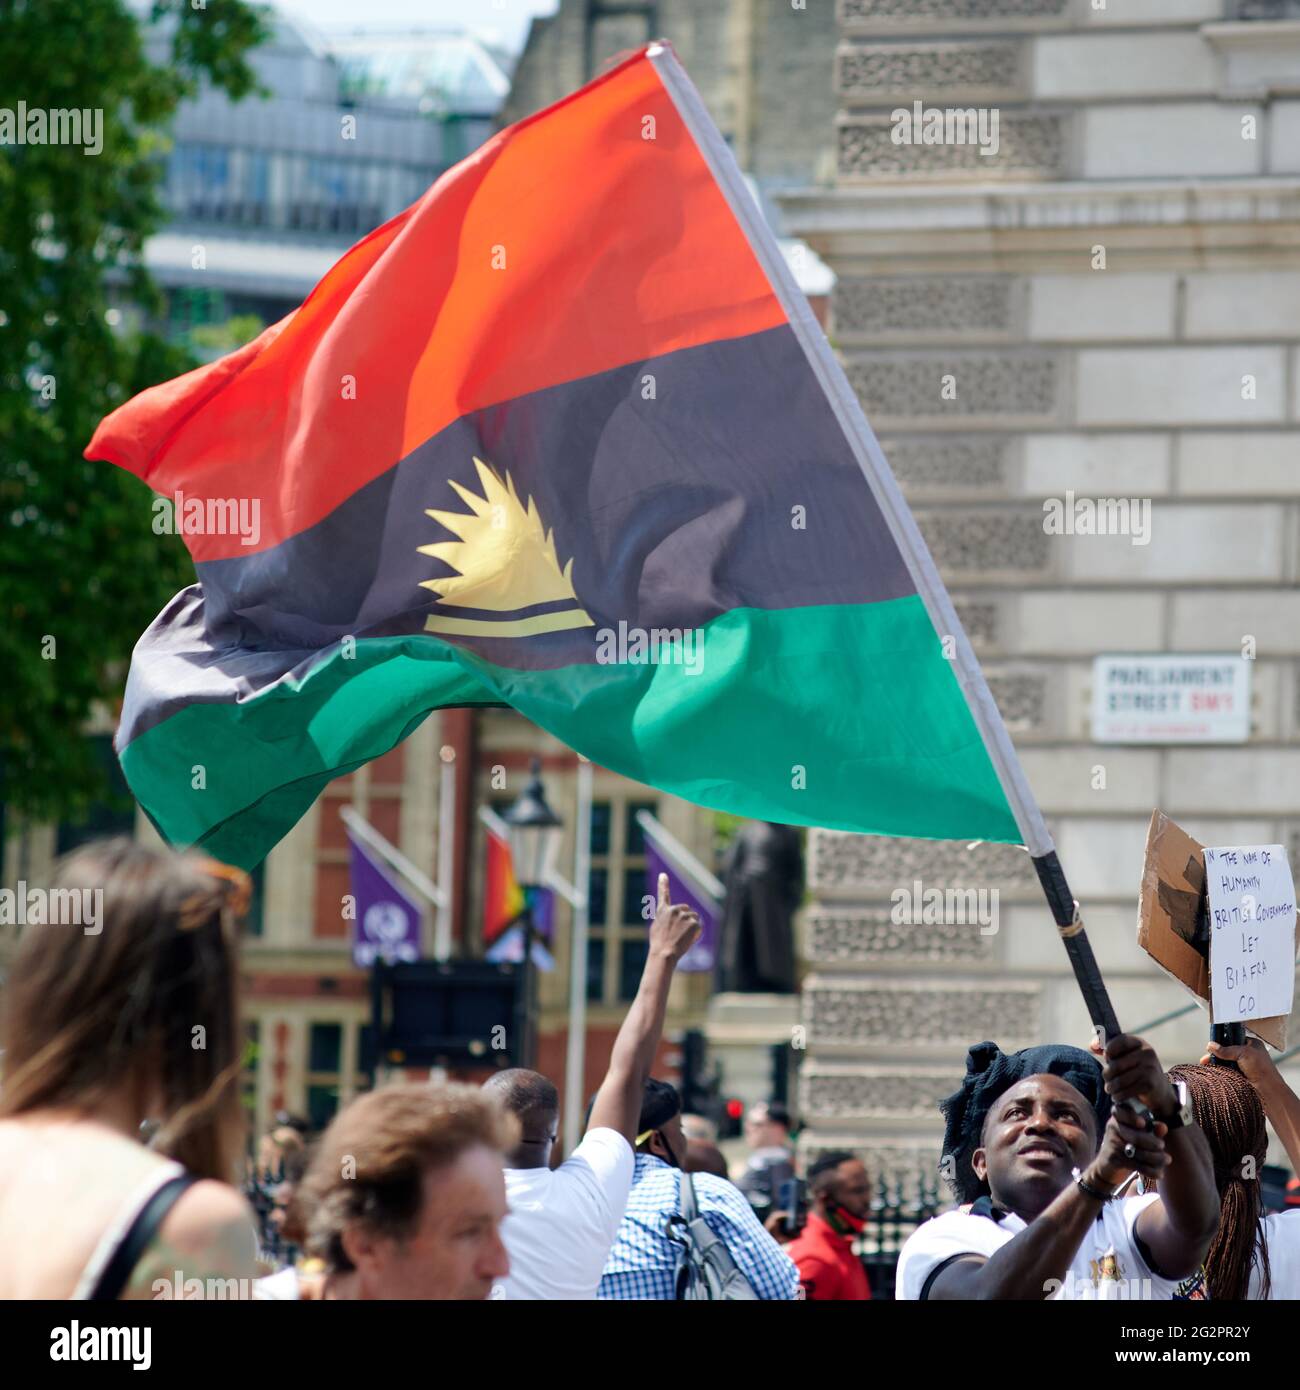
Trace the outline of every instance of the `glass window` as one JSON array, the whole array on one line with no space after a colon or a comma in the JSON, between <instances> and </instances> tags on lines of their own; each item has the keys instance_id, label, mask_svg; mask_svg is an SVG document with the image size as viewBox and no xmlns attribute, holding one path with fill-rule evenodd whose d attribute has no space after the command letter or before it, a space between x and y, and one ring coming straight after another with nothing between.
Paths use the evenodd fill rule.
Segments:
<instances>
[{"instance_id":1,"label":"glass window","mask_svg":"<svg viewBox=\"0 0 1300 1390\"><path fill-rule=\"evenodd\" d=\"M342 1025L338 1023L311 1023L309 1038L309 1072L337 1073L340 1069L342 1050Z\"/></svg>"},{"instance_id":2,"label":"glass window","mask_svg":"<svg viewBox=\"0 0 1300 1390\"><path fill-rule=\"evenodd\" d=\"M627 855L632 856L644 855L645 851L644 831L636 818L641 811L648 811L653 815L657 809L657 802L628 802L626 813L626 833L625 842Z\"/></svg>"},{"instance_id":3,"label":"glass window","mask_svg":"<svg viewBox=\"0 0 1300 1390\"><path fill-rule=\"evenodd\" d=\"M644 913L644 899L650 891L644 866L626 869L623 876L622 915L620 920L624 924L648 925L648 920Z\"/></svg>"},{"instance_id":4,"label":"glass window","mask_svg":"<svg viewBox=\"0 0 1300 1390\"><path fill-rule=\"evenodd\" d=\"M251 872L252 892L249 909L244 926L246 936L258 938L262 937L264 930L263 908L264 910L265 860Z\"/></svg>"},{"instance_id":5,"label":"glass window","mask_svg":"<svg viewBox=\"0 0 1300 1390\"><path fill-rule=\"evenodd\" d=\"M603 1002L604 994L605 940L599 937L590 937L588 945L587 976L586 994L588 1002L599 1003Z\"/></svg>"},{"instance_id":6,"label":"glass window","mask_svg":"<svg viewBox=\"0 0 1300 1390\"><path fill-rule=\"evenodd\" d=\"M607 802L594 802L592 806L590 852L594 855L607 855L610 849L611 805Z\"/></svg>"},{"instance_id":7,"label":"glass window","mask_svg":"<svg viewBox=\"0 0 1300 1390\"><path fill-rule=\"evenodd\" d=\"M608 870L603 868L594 868L590 871L588 894L588 909L589 921L596 926L605 925L607 917Z\"/></svg>"},{"instance_id":8,"label":"glass window","mask_svg":"<svg viewBox=\"0 0 1300 1390\"><path fill-rule=\"evenodd\" d=\"M255 225L262 225L269 220L270 178L270 168L268 154L260 151L249 151L246 156L245 175L245 220Z\"/></svg>"},{"instance_id":9,"label":"glass window","mask_svg":"<svg viewBox=\"0 0 1300 1390\"><path fill-rule=\"evenodd\" d=\"M337 1085L327 1084L312 1084L307 1087L307 1103L308 1117L313 1129L320 1130L326 1127L338 1109L339 1105L339 1089Z\"/></svg>"},{"instance_id":10,"label":"glass window","mask_svg":"<svg viewBox=\"0 0 1300 1390\"><path fill-rule=\"evenodd\" d=\"M628 1001L635 997L648 952L648 934L643 932L635 934L628 932L620 942L619 1001Z\"/></svg>"}]
</instances>

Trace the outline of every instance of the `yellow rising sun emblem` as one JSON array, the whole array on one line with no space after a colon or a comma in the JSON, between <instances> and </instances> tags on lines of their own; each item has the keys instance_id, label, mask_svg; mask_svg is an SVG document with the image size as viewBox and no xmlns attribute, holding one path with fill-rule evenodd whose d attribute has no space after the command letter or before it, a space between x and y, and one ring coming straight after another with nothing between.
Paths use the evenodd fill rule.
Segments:
<instances>
[{"instance_id":1,"label":"yellow rising sun emblem","mask_svg":"<svg viewBox=\"0 0 1300 1390\"><path fill-rule=\"evenodd\" d=\"M573 559L561 569L552 532L546 531L533 498L522 503L507 472L504 479L480 459L474 458L483 494L479 496L451 479L451 486L470 510L469 514L428 509L426 514L460 539L417 547L421 553L443 561L459 572L451 577L422 581L421 585L438 595L441 607L458 607L503 614L501 618L463 617L437 612L428 615L424 630L445 635L516 637L595 625L578 601L572 582ZM521 610L565 602L571 605L528 616L519 616Z\"/></svg>"}]
</instances>

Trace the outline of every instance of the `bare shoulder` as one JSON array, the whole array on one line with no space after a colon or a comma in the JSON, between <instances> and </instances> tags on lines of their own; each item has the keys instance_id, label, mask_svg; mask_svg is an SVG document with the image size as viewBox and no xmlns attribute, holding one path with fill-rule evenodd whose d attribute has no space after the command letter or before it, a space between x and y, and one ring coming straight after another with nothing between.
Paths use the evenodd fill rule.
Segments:
<instances>
[{"instance_id":1,"label":"bare shoulder","mask_svg":"<svg viewBox=\"0 0 1300 1390\"><path fill-rule=\"evenodd\" d=\"M215 1180L202 1180L190 1188L176 1203L163 1225L161 1233L173 1239L204 1238L213 1230L231 1226L254 1232L252 1210L243 1195L229 1185Z\"/></svg>"},{"instance_id":2,"label":"bare shoulder","mask_svg":"<svg viewBox=\"0 0 1300 1390\"><path fill-rule=\"evenodd\" d=\"M164 1221L159 1234L136 1267L126 1296L133 1298L203 1297L225 1299L251 1295L230 1286L258 1278L256 1230L250 1206L236 1190L217 1181L201 1181L183 1194ZM203 1280L201 1290L193 1282ZM184 1293L177 1288L184 1281Z\"/></svg>"},{"instance_id":3,"label":"bare shoulder","mask_svg":"<svg viewBox=\"0 0 1300 1390\"><path fill-rule=\"evenodd\" d=\"M161 1240L179 1250L190 1251L199 1256L211 1254L229 1263L246 1258L251 1266L256 1257L257 1239L252 1210L242 1195L229 1185L211 1180L204 1180L196 1184L181 1197L164 1222L160 1234Z\"/></svg>"}]
</instances>

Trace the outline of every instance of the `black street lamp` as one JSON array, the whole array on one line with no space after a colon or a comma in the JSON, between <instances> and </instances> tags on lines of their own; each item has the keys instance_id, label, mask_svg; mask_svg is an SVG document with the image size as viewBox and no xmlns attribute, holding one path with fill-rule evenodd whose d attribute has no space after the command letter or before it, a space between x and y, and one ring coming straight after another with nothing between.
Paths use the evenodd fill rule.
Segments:
<instances>
[{"instance_id":1,"label":"black street lamp","mask_svg":"<svg viewBox=\"0 0 1300 1390\"><path fill-rule=\"evenodd\" d=\"M552 866L559 843L562 822L548 804L540 774L540 759L534 757L531 762L530 780L516 801L501 816L508 828L513 863L517 881L525 892L542 886ZM522 990L520 1066L533 1067L535 1059L535 972L532 955L535 927L531 901L526 898L524 917L524 946Z\"/></svg>"}]
</instances>

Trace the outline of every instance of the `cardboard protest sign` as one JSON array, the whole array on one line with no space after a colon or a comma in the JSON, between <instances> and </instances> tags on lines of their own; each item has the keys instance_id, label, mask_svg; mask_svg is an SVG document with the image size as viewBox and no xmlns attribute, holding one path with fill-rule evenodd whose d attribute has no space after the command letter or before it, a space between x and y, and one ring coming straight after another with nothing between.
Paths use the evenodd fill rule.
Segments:
<instances>
[{"instance_id":1,"label":"cardboard protest sign","mask_svg":"<svg viewBox=\"0 0 1300 1390\"><path fill-rule=\"evenodd\" d=\"M1282 845L1204 848L1210 927L1211 1017L1214 1023L1245 1022L1261 1016L1290 1016L1294 998L1296 908L1294 882Z\"/></svg>"},{"instance_id":2,"label":"cardboard protest sign","mask_svg":"<svg viewBox=\"0 0 1300 1390\"><path fill-rule=\"evenodd\" d=\"M1158 965L1205 1006L1211 1003L1214 926L1211 919L1209 939L1197 943L1202 904L1207 900L1205 848L1157 809L1149 825L1139 899L1138 943ZM1268 958L1271 977L1284 977L1290 986L1294 976L1296 916L1292 891L1290 913L1286 913L1287 894L1275 874L1278 860L1286 871L1286 885L1291 882L1283 850L1279 846L1248 847L1248 852L1269 851L1271 872L1265 885L1260 858L1251 862L1252 874L1242 875L1230 865L1228 877L1260 877L1257 890L1240 889L1235 899L1217 906L1228 914L1220 931L1232 926L1232 911L1269 909L1270 920L1247 932L1246 950L1238 939L1235 954L1228 937L1222 935L1218 963L1222 968L1213 1022L1244 1021L1252 1033L1278 1049L1285 1048L1290 993L1275 1013L1250 1015L1227 1009L1241 1000L1242 992L1230 993L1240 981L1226 972L1249 969L1250 957L1258 960L1267 926L1271 951ZM1254 1009L1273 1008L1273 996L1256 987ZM1281 940L1292 964L1284 970L1278 963L1283 952ZM1223 864L1216 855L1214 866L1222 880ZM1258 982L1265 973L1257 970L1246 979ZM1254 899L1253 904L1241 904L1241 893ZM1215 890L1221 900L1225 894L1221 886ZM1262 938L1251 947L1250 936ZM1289 923L1289 937L1281 926Z\"/></svg>"}]
</instances>

